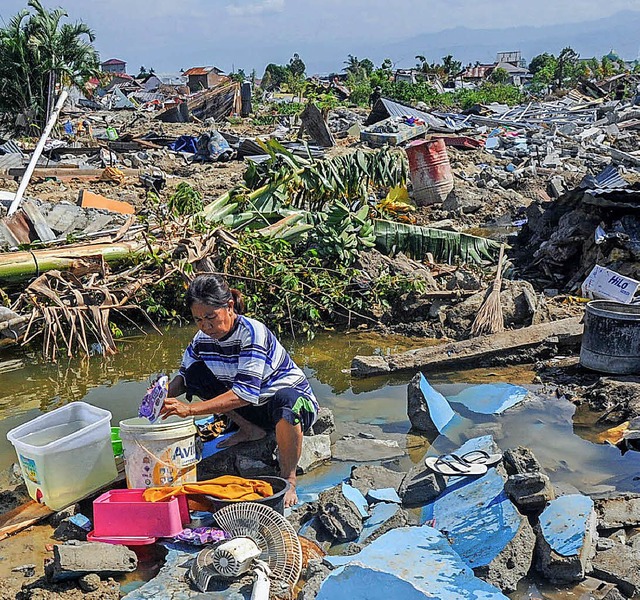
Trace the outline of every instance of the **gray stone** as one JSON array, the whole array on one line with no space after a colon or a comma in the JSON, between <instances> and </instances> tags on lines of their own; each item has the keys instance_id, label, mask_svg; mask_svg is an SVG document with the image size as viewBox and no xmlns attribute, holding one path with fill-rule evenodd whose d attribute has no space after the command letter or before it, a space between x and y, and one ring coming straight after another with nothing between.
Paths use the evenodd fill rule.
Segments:
<instances>
[{"instance_id":1,"label":"gray stone","mask_svg":"<svg viewBox=\"0 0 640 600\"><path fill-rule=\"evenodd\" d=\"M421 388L421 383L423 377L421 373L417 373L411 380L407 388L407 414L413 429L438 435L439 431L433 421L423 392Z\"/></svg>"},{"instance_id":2,"label":"gray stone","mask_svg":"<svg viewBox=\"0 0 640 600\"><path fill-rule=\"evenodd\" d=\"M542 471L542 467L535 457L532 451L525 447L520 446L513 449L509 449L504 452L503 459L508 476L509 475L532 473L537 473Z\"/></svg>"},{"instance_id":3,"label":"gray stone","mask_svg":"<svg viewBox=\"0 0 640 600\"><path fill-rule=\"evenodd\" d=\"M329 435L335 431L335 420L332 411L328 408L324 407L320 407L317 419L312 428L314 436L322 434Z\"/></svg>"},{"instance_id":4,"label":"gray stone","mask_svg":"<svg viewBox=\"0 0 640 600\"><path fill-rule=\"evenodd\" d=\"M536 548L536 567L543 576L553 582L568 583L582 580L591 570L591 560L595 552L595 545L597 537L595 511L591 499L580 494L560 497L552 501L540 517L540 521L536 528L537 541Z\"/></svg>"},{"instance_id":5,"label":"gray stone","mask_svg":"<svg viewBox=\"0 0 640 600\"><path fill-rule=\"evenodd\" d=\"M329 565L323 561L318 559L310 560L306 568L302 570L301 578L305 583L296 600L315 600L322 583L331 572Z\"/></svg>"},{"instance_id":6,"label":"gray stone","mask_svg":"<svg viewBox=\"0 0 640 600\"><path fill-rule=\"evenodd\" d=\"M616 544L613 548L597 553L593 563L593 575L598 578L616 584L626 596L630 597L640 592L640 551L621 544Z\"/></svg>"},{"instance_id":7,"label":"gray stone","mask_svg":"<svg viewBox=\"0 0 640 600\"><path fill-rule=\"evenodd\" d=\"M318 516L314 516L310 519L305 521L298 530L298 535L302 536L314 542L325 551L328 551L334 543L334 539L321 522Z\"/></svg>"},{"instance_id":8,"label":"gray stone","mask_svg":"<svg viewBox=\"0 0 640 600\"><path fill-rule=\"evenodd\" d=\"M419 466L415 466L409 471L404 478L401 484L398 492L402 501L402 505L409 508L423 506L437 497L446 487L446 480L442 475L438 474Z\"/></svg>"},{"instance_id":9,"label":"gray stone","mask_svg":"<svg viewBox=\"0 0 640 600\"><path fill-rule=\"evenodd\" d=\"M339 440L334 444L333 459L341 461L364 462L369 462L379 460L386 460L403 456L405 453L396 440L353 438Z\"/></svg>"},{"instance_id":10,"label":"gray stone","mask_svg":"<svg viewBox=\"0 0 640 600\"><path fill-rule=\"evenodd\" d=\"M457 270L450 278L446 285L446 290L471 290L476 291L482 289L482 281L475 273L465 270Z\"/></svg>"},{"instance_id":11,"label":"gray stone","mask_svg":"<svg viewBox=\"0 0 640 600\"><path fill-rule=\"evenodd\" d=\"M85 529L79 526L67 518L60 523L51 536L56 540L61 541L77 540L80 541L86 541L88 531Z\"/></svg>"},{"instance_id":12,"label":"gray stone","mask_svg":"<svg viewBox=\"0 0 640 600\"><path fill-rule=\"evenodd\" d=\"M623 527L633 527L640 526L640 494L628 493L610 494L603 498L593 497L595 508L598 518L598 529L613 529Z\"/></svg>"},{"instance_id":13,"label":"gray stone","mask_svg":"<svg viewBox=\"0 0 640 600\"><path fill-rule=\"evenodd\" d=\"M303 436L302 452L298 464L298 469L303 473L307 473L332 457L331 448L331 440L329 434L319 434L321 435Z\"/></svg>"},{"instance_id":14,"label":"gray stone","mask_svg":"<svg viewBox=\"0 0 640 600\"><path fill-rule=\"evenodd\" d=\"M626 376L613 378L603 377L593 386L585 396L589 405L593 410L607 412L601 418L602 422L611 424L616 426L625 421L640 416L640 377Z\"/></svg>"},{"instance_id":15,"label":"gray stone","mask_svg":"<svg viewBox=\"0 0 640 600\"><path fill-rule=\"evenodd\" d=\"M59 235L64 235L76 231L80 231L87 227L89 220L84 209L76 205L63 201L58 203L49 205L43 204L41 210L49 227Z\"/></svg>"},{"instance_id":16,"label":"gray stone","mask_svg":"<svg viewBox=\"0 0 640 600\"><path fill-rule=\"evenodd\" d=\"M371 489L377 489L392 488L398 491L406 474L405 473L397 472L380 465L363 465L359 466L354 466L351 471L350 480L351 485L359 490L362 494L366 495Z\"/></svg>"},{"instance_id":17,"label":"gray stone","mask_svg":"<svg viewBox=\"0 0 640 600\"><path fill-rule=\"evenodd\" d=\"M92 592L98 590L101 586L101 581L100 576L94 573L92 573L84 576L79 579L78 584L82 591L87 592Z\"/></svg>"},{"instance_id":18,"label":"gray stone","mask_svg":"<svg viewBox=\"0 0 640 600\"><path fill-rule=\"evenodd\" d=\"M523 473L509 476L505 484L505 492L521 513L526 514L538 513L544 510L547 503L555 498L555 494L549 478L544 473Z\"/></svg>"},{"instance_id":19,"label":"gray stone","mask_svg":"<svg viewBox=\"0 0 640 600\"><path fill-rule=\"evenodd\" d=\"M363 529L363 520L358 508L355 504L345 497L341 484L321 493L318 500L318 518L320 522L336 543L342 543L356 540L360 535Z\"/></svg>"},{"instance_id":20,"label":"gray stone","mask_svg":"<svg viewBox=\"0 0 640 600\"><path fill-rule=\"evenodd\" d=\"M253 459L243 455L237 457L236 462L236 470L240 476L250 478L265 474L273 471L273 468L262 461Z\"/></svg>"},{"instance_id":21,"label":"gray stone","mask_svg":"<svg viewBox=\"0 0 640 600\"><path fill-rule=\"evenodd\" d=\"M55 582L70 579L76 579L90 573L106 574L132 572L137 569L137 557L135 553L124 546L103 543L83 542L72 541L64 544L54 544L54 558L52 563L47 566L46 572L48 579Z\"/></svg>"},{"instance_id":22,"label":"gray stone","mask_svg":"<svg viewBox=\"0 0 640 600\"><path fill-rule=\"evenodd\" d=\"M442 209L448 212L468 214L475 213L484 207L485 201L483 196L474 194L469 188L457 188L451 193L446 198L442 205Z\"/></svg>"}]
</instances>

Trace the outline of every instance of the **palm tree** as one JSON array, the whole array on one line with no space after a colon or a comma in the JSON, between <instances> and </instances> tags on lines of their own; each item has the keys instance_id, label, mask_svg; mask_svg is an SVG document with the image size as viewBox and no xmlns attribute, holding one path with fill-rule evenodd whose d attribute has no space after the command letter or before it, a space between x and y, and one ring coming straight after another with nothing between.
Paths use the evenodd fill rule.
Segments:
<instances>
[{"instance_id":1,"label":"palm tree","mask_svg":"<svg viewBox=\"0 0 640 600\"><path fill-rule=\"evenodd\" d=\"M34 12L23 10L11 19L8 25L0 31L0 111L6 118L21 113L32 113L34 120L41 125L46 121L48 104L56 83L66 86L83 87L87 80L99 74L99 60L97 52L92 44L95 39L93 31L84 23L61 23L68 14L62 9L46 10L39 0L29 0L28 5ZM10 89L14 94L6 96Z\"/></svg>"}]
</instances>

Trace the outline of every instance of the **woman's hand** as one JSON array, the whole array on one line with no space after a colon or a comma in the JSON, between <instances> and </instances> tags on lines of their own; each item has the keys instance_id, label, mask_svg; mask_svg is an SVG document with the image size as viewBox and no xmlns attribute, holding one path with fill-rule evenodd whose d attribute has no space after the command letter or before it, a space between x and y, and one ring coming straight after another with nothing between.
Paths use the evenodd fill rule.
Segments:
<instances>
[{"instance_id":1,"label":"woman's hand","mask_svg":"<svg viewBox=\"0 0 640 600\"><path fill-rule=\"evenodd\" d=\"M170 416L174 415L183 418L191 416L191 406L182 402L176 398L172 397L165 398L165 400L162 408L160 412L163 420Z\"/></svg>"}]
</instances>

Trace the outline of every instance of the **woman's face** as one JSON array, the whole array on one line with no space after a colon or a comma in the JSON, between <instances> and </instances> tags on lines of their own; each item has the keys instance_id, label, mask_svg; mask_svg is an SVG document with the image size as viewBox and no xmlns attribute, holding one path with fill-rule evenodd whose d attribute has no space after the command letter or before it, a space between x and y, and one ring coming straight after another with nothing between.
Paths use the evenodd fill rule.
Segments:
<instances>
[{"instance_id":1,"label":"woman's face","mask_svg":"<svg viewBox=\"0 0 640 600\"><path fill-rule=\"evenodd\" d=\"M228 334L231 330L235 321L236 315L233 309L234 305L233 300L230 300L227 306L219 308L215 308L205 304L195 303L191 306L191 311L194 319L200 331L212 338L219 339Z\"/></svg>"}]
</instances>

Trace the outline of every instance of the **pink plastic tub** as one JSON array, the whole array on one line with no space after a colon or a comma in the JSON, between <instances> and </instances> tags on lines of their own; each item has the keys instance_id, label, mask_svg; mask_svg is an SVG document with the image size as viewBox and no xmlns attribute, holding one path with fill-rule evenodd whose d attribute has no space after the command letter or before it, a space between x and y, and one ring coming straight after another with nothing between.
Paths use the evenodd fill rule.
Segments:
<instances>
[{"instance_id":1,"label":"pink plastic tub","mask_svg":"<svg viewBox=\"0 0 640 600\"><path fill-rule=\"evenodd\" d=\"M127 538L148 539L147 543L153 543L154 538L173 537L183 530L185 524L189 523L190 519L186 496L177 496L164 501L154 502L148 502L143 499L144 489L116 489L104 493L93 502L94 526L91 536L95 541L106 541ZM112 543L126 543L124 540Z\"/></svg>"}]
</instances>

